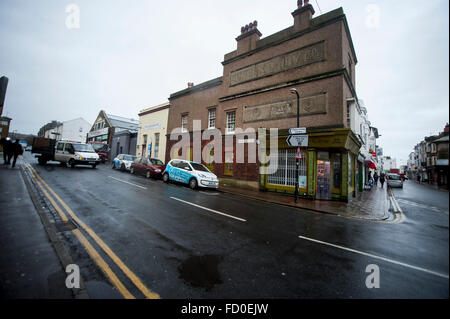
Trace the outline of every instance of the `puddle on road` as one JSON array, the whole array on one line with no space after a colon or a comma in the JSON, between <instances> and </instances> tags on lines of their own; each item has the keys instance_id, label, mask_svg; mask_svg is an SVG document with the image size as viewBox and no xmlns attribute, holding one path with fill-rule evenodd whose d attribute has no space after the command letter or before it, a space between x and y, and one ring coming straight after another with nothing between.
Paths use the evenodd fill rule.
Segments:
<instances>
[{"instance_id":1,"label":"puddle on road","mask_svg":"<svg viewBox=\"0 0 450 319\"><path fill-rule=\"evenodd\" d=\"M179 273L179 278L183 279L193 286L198 287L206 288L208 290L212 289L214 285L223 283L220 277L220 274L218 268L219 263L222 259L222 256L212 255L205 255L203 256L192 256L182 262L178 269Z\"/></svg>"}]
</instances>

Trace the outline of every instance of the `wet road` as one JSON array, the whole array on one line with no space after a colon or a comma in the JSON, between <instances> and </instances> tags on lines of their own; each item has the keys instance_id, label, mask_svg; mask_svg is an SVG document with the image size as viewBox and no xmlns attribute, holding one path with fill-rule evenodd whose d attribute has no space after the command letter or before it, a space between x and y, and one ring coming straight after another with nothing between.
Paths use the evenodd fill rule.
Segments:
<instances>
[{"instance_id":1,"label":"wet road","mask_svg":"<svg viewBox=\"0 0 450 319\"><path fill-rule=\"evenodd\" d=\"M404 190L394 191L406 216L405 222L396 224L365 222L308 212L251 200L215 191L193 191L186 187L124 173L103 165L95 169L87 167L67 168L50 163L43 168L27 153L23 156L62 200L142 281L147 288L162 298L448 298L448 193L436 195L434 190L424 191L415 189L421 186L407 183ZM121 298L122 296L99 269L71 231L62 231L61 236L73 259L79 266L90 295L95 298ZM144 298L143 294L105 253L98 249L113 271L135 297ZM380 270L380 288L370 289L366 288L366 266L376 264ZM435 211L429 207L430 200L441 211ZM401 200L414 202L423 206L410 205ZM99 247L90 239L93 246Z\"/></svg>"}]
</instances>

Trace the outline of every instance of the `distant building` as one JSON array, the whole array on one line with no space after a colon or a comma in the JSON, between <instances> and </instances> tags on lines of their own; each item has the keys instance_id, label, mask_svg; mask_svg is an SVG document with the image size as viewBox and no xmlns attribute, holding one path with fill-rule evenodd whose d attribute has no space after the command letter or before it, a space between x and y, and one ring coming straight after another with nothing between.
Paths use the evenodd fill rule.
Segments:
<instances>
[{"instance_id":1,"label":"distant building","mask_svg":"<svg viewBox=\"0 0 450 319\"><path fill-rule=\"evenodd\" d=\"M41 133L43 137L50 138L58 140L68 140L80 142L85 142L86 138L86 135L89 131L92 125L81 117L75 119L62 122L53 121L50 128L46 129Z\"/></svg>"},{"instance_id":2,"label":"distant building","mask_svg":"<svg viewBox=\"0 0 450 319\"><path fill-rule=\"evenodd\" d=\"M156 106L144 109L139 112L138 146L136 150L136 156L149 157L160 159L164 162L166 157L166 144L167 124L170 105L168 102Z\"/></svg>"},{"instance_id":3,"label":"distant building","mask_svg":"<svg viewBox=\"0 0 450 319\"><path fill-rule=\"evenodd\" d=\"M137 135L139 120L108 114L103 110L101 110L87 135L87 141L105 144L107 156L106 160L109 161L122 151L125 153L133 152L130 154L135 154L136 140L135 136Z\"/></svg>"},{"instance_id":4,"label":"distant building","mask_svg":"<svg viewBox=\"0 0 450 319\"><path fill-rule=\"evenodd\" d=\"M395 158L391 158L390 156L383 156L382 159L382 165L383 171L388 172L392 169L397 169L397 162Z\"/></svg>"}]
</instances>

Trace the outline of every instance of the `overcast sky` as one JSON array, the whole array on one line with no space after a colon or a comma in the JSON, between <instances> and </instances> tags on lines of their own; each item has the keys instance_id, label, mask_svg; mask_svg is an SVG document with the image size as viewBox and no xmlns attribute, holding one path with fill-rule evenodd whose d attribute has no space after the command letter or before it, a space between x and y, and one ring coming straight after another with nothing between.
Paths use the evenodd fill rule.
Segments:
<instances>
[{"instance_id":1,"label":"overcast sky","mask_svg":"<svg viewBox=\"0 0 450 319\"><path fill-rule=\"evenodd\" d=\"M236 38L240 33L240 27L256 19L264 38L293 24L291 13L296 7L296 0L215 0L91 1L1 0L0 5L0 74L10 78L3 115L12 117L11 131L36 134L41 126L52 120L63 121L82 117L92 124L101 108L112 114L136 118L139 110L166 102L170 94L185 88L188 82L200 83L222 75L223 55L236 49ZM356 87L359 98L364 100L372 126L378 127L382 136L377 142L384 150L384 154L404 161L415 146L424 136L441 132L449 118L449 33L448 0L415 1L310 0L316 10L316 16L342 6L346 14L359 63L356 68ZM65 22L74 22L66 12L67 4L76 4L80 11L79 28L68 28Z\"/></svg>"}]
</instances>

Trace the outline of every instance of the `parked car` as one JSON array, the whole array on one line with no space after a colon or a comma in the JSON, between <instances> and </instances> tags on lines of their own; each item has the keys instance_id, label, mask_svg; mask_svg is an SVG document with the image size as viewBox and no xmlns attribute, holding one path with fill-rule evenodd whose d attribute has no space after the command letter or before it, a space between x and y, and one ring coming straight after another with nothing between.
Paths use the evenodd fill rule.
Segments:
<instances>
[{"instance_id":1,"label":"parked car","mask_svg":"<svg viewBox=\"0 0 450 319\"><path fill-rule=\"evenodd\" d=\"M210 172L208 168L201 164L195 162L183 160L174 159L169 162L166 167L165 171L163 173L163 181L166 182L172 181L184 183L189 185L191 189L196 189L197 187L212 188L219 188L219 182L217 176L211 172Z\"/></svg>"},{"instance_id":2,"label":"parked car","mask_svg":"<svg viewBox=\"0 0 450 319\"><path fill-rule=\"evenodd\" d=\"M131 167L131 165L136 158L137 157L132 155L126 154L118 154L114 159L112 163L112 169L116 169L117 168L121 170L122 171L129 171Z\"/></svg>"},{"instance_id":3,"label":"parked car","mask_svg":"<svg viewBox=\"0 0 450 319\"><path fill-rule=\"evenodd\" d=\"M142 175L146 176L148 178L152 177L153 178L161 178L162 174L166 167L162 161L158 159L144 157L137 157L132 163L130 169L131 174L135 174Z\"/></svg>"},{"instance_id":4,"label":"parked car","mask_svg":"<svg viewBox=\"0 0 450 319\"><path fill-rule=\"evenodd\" d=\"M403 188L403 181L400 175L398 174L392 174L390 173L386 175L386 177L387 185L393 188Z\"/></svg>"}]
</instances>

